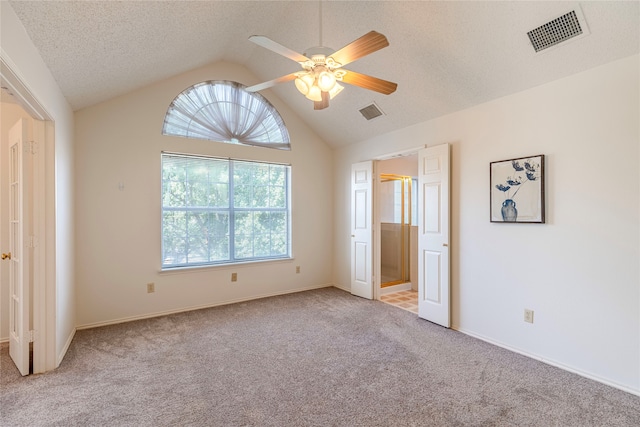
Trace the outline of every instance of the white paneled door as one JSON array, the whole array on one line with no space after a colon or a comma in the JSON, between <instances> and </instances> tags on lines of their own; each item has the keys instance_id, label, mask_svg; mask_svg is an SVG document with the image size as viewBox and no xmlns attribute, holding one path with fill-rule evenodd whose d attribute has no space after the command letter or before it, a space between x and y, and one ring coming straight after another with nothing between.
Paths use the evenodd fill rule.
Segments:
<instances>
[{"instance_id":1,"label":"white paneled door","mask_svg":"<svg viewBox=\"0 0 640 427\"><path fill-rule=\"evenodd\" d=\"M351 294L373 300L373 283L372 279L373 261L372 245L373 241L372 228L373 199L374 163L369 161L352 164L351 183Z\"/></svg>"},{"instance_id":2,"label":"white paneled door","mask_svg":"<svg viewBox=\"0 0 640 427\"><path fill-rule=\"evenodd\" d=\"M445 144L423 149L419 151L418 182L418 216L419 220L418 229L418 269L418 296L419 300L418 315L422 318L446 327L450 327L450 300L449 231L449 179L450 175L449 152L449 144Z\"/></svg>"},{"instance_id":3,"label":"white paneled door","mask_svg":"<svg viewBox=\"0 0 640 427\"><path fill-rule=\"evenodd\" d=\"M9 253L3 253L3 262L9 262L10 278L10 319L9 348L11 357L22 375L29 375L30 314L29 273L30 253L31 249L28 217L30 192L28 193L31 158L30 154L31 149L27 140L27 124L26 120L21 120L9 130L9 173L10 177L9 200Z\"/></svg>"}]
</instances>

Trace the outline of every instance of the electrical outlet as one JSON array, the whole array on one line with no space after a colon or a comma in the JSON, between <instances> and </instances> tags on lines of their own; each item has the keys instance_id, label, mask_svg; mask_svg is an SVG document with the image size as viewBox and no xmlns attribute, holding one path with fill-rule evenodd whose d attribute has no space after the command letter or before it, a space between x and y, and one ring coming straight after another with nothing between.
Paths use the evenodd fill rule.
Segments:
<instances>
[{"instance_id":1,"label":"electrical outlet","mask_svg":"<svg viewBox=\"0 0 640 427\"><path fill-rule=\"evenodd\" d=\"M154 293L155 291L155 285L152 281L152 283L147 283L147 293Z\"/></svg>"},{"instance_id":2,"label":"electrical outlet","mask_svg":"<svg viewBox=\"0 0 640 427\"><path fill-rule=\"evenodd\" d=\"M300 272L300 266L296 266L296 274L299 274Z\"/></svg>"},{"instance_id":3,"label":"electrical outlet","mask_svg":"<svg viewBox=\"0 0 640 427\"><path fill-rule=\"evenodd\" d=\"M525 309L524 312L524 321L528 323L534 323L534 311L529 309Z\"/></svg>"},{"instance_id":4,"label":"electrical outlet","mask_svg":"<svg viewBox=\"0 0 640 427\"><path fill-rule=\"evenodd\" d=\"M237 280L237 273L232 273L231 277L231 281L234 282L238 281Z\"/></svg>"}]
</instances>

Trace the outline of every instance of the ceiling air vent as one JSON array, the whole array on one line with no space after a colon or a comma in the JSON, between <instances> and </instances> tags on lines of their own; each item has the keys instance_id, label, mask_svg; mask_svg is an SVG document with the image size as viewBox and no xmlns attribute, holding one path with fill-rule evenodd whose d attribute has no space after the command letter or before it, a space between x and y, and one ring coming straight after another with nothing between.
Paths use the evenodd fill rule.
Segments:
<instances>
[{"instance_id":1,"label":"ceiling air vent","mask_svg":"<svg viewBox=\"0 0 640 427\"><path fill-rule=\"evenodd\" d=\"M360 112L366 120L371 120L377 117L384 115L384 114L380 108L374 103L371 104L359 110Z\"/></svg>"},{"instance_id":2,"label":"ceiling air vent","mask_svg":"<svg viewBox=\"0 0 640 427\"><path fill-rule=\"evenodd\" d=\"M583 34L586 29L586 25L581 25L582 20L584 23L584 18L580 19L576 11L572 11L528 32L527 34L536 52L538 52Z\"/></svg>"}]
</instances>

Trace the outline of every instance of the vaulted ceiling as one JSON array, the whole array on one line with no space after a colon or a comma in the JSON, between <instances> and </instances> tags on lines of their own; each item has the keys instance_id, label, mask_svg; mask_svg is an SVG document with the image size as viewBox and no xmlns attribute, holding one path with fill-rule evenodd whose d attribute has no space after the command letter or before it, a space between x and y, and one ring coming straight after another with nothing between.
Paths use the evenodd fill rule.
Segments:
<instances>
[{"instance_id":1,"label":"vaulted ceiling","mask_svg":"<svg viewBox=\"0 0 640 427\"><path fill-rule=\"evenodd\" d=\"M336 50L373 29L387 36L390 46L348 65L348 69L398 83L398 90L389 96L347 85L326 110L314 111L312 102L303 97L291 82L281 84L262 93L267 97L277 96L295 110L304 121L333 147L346 145L539 85L640 52L640 2L557 2L349 1L307 1L77 1L9 1L74 110L80 109L194 68L219 61L242 64L258 77L257 81L240 82L248 86L300 70L296 63L247 41L249 36L259 33L299 53L313 46L324 45ZM572 10L585 17L587 35L538 53L534 51L526 33ZM373 102L386 114L369 122L358 111Z\"/></svg>"}]
</instances>

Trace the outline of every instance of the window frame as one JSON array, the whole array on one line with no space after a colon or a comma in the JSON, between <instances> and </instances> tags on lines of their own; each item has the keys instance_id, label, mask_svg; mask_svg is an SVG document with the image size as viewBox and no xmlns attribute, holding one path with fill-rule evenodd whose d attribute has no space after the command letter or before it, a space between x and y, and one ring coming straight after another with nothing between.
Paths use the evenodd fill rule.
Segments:
<instances>
[{"instance_id":1,"label":"window frame","mask_svg":"<svg viewBox=\"0 0 640 427\"><path fill-rule=\"evenodd\" d=\"M183 269L206 268L262 262L284 261L293 259L292 250L292 202L291 198L292 174L292 165L288 163L214 156L209 155L161 151L160 174L160 264L162 272L178 271ZM166 211L228 213L228 221L229 255L227 259L219 261L189 262L170 264L165 264L165 259L164 215ZM209 160L224 161L228 162L228 174L229 178L228 207L202 207L185 205L181 207L165 207L164 202L164 162L165 156ZM271 256L255 256L248 258L236 258L235 249L236 244L235 227L235 214L241 212L284 212L286 224L286 254ZM234 169L237 163L245 163L263 165L273 165L285 167L285 208L265 207L234 207Z\"/></svg>"}]
</instances>

